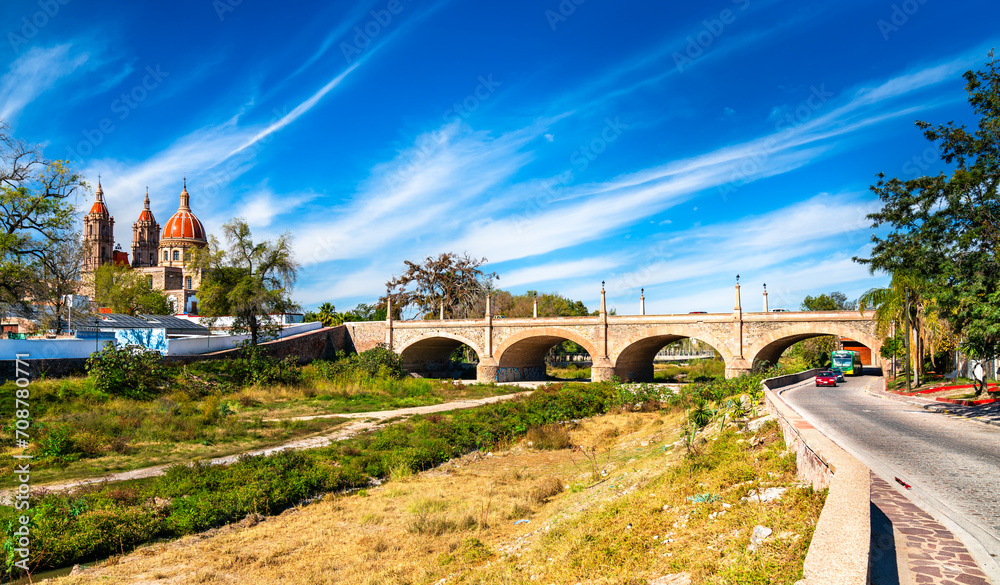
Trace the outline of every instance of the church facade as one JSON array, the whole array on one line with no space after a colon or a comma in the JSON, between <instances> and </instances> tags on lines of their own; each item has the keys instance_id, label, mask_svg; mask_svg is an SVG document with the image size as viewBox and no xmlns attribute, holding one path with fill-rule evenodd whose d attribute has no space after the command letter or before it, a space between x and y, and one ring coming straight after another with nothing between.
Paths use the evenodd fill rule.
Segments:
<instances>
[{"instance_id":1,"label":"church facade","mask_svg":"<svg viewBox=\"0 0 1000 585\"><path fill-rule=\"evenodd\" d=\"M161 229L151 211L148 189L144 201L144 208L132 226L132 249L131 258L114 243L114 218L110 213L104 200L104 193L99 180L95 201L83 221L83 234L86 253L83 263L84 281L101 266L109 264L124 265L145 275L150 287L165 292L176 313L197 314L197 291L201 281L201 272L185 266L192 250L207 247L209 240L202 224L190 209L190 199L185 180L178 209Z\"/></svg>"}]
</instances>

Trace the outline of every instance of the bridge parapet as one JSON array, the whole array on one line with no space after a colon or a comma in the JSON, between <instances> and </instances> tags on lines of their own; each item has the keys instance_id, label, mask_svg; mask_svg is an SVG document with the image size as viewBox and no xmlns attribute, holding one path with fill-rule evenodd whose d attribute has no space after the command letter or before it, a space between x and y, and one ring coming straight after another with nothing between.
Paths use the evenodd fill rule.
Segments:
<instances>
[{"instance_id":1,"label":"bridge parapet","mask_svg":"<svg viewBox=\"0 0 1000 585\"><path fill-rule=\"evenodd\" d=\"M679 339L694 338L704 342L719 352L726 364L727 376L732 377L749 370L757 362L775 363L782 352L795 342L823 335L833 335L852 339L870 348L875 366L880 365L878 356L881 345L871 313L852 311L829 311L744 313L738 309L731 313L699 313L672 315L607 315L573 317L505 319L497 317L480 319L360 322L345 324L357 351L363 351L379 344L386 344L404 356L404 362L415 368L435 360L446 360L452 350L464 344L472 348L479 358L478 378L482 381L545 379L544 356L552 346L569 339L585 348L592 358L592 377L596 380L618 376L625 380L652 381L654 358L661 348Z\"/></svg>"}]
</instances>

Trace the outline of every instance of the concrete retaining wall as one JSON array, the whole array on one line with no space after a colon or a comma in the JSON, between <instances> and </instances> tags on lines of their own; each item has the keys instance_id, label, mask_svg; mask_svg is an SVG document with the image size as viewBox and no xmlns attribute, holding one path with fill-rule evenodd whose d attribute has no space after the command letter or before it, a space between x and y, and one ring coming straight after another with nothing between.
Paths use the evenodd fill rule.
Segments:
<instances>
[{"instance_id":1,"label":"concrete retaining wall","mask_svg":"<svg viewBox=\"0 0 1000 585\"><path fill-rule=\"evenodd\" d=\"M0 340L0 360L14 360L16 354L28 354L28 359L36 360L47 359L85 359L96 350L97 342L93 339L60 338L62 339L39 339L17 340L4 339Z\"/></svg>"},{"instance_id":2,"label":"concrete retaining wall","mask_svg":"<svg viewBox=\"0 0 1000 585\"><path fill-rule=\"evenodd\" d=\"M249 334L244 335L214 336L204 337L176 338L168 340L168 351L167 355L172 356L203 354L232 349L241 342L250 339ZM311 322L287 326L281 331L280 340L311 331L322 329L322 323L316 322Z\"/></svg>"},{"instance_id":3,"label":"concrete retaining wall","mask_svg":"<svg viewBox=\"0 0 1000 585\"><path fill-rule=\"evenodd\" d=\"M870 507L871 493L870 470L816 429L787 404L780 396L780 389L812 377L819 369L766 380L762 383L767 410L775 415L782 429L787 445L795 450L799 477L810 482L817 489L829 488L828 496L815 530L804 564L804 579L796 585L866 585L869 581L869 564L871 529Z\"/></svg>"},{"instance_id":4,"label":"concrete retaining wall","mask_svg":"<svg viewBox=\"0 0 1000 585\"><path fill-rule=\"evenodd\" d=\"M280 359L290 356L295 356L300 363L307 363L317 359L332 359L338 350L351 350L351 341L345 327L341 326L315 330L260 344L267 354ZM70 359L33 359L29 361L32 379L42 375L49 378L85 373L86 358L74 358ZM197 361L213 359L228 359L236 355L238 348L208 354L169 356L163 358L165 363L189 363ZM10 354L10 359L0 359L0 380L12 380L16 378L14 355ZM95 342L91 341L91 351Z\"/></svg>"}]
</instances>

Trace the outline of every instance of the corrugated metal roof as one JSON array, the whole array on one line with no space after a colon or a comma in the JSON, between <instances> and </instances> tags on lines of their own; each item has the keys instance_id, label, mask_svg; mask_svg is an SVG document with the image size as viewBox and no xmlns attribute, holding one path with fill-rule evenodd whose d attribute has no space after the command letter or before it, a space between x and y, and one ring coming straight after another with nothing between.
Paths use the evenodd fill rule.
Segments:
<instances>
[{"instance_id":1,"label":"corrugated metal roof","mask_svg":"<svg viewBox=\"0 0 1000 585\"><path fill-rule=\"evenodd\" d=\"M80 328L138 329L165 329L170 333L205 334L210 333L207 328L190 321L172 316L156 315L143 315L133 316L122 314L102 314L98 317L89 318L80 322Z\"/></svg>"}]
</instances>

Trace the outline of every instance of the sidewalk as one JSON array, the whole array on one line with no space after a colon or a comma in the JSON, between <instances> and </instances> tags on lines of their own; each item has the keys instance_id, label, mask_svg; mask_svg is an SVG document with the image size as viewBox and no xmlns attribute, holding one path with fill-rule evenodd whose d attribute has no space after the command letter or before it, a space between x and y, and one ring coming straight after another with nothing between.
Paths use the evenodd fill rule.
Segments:
<instances>
[{"instance_id":1,"label":"sidewalk","mask_svg":"<svg viewBox=\"0 0 1000 585\"><path fill-rule=\"evenodd\" d=\"M867 393L876 397L894 400L916 405L930 411L950 415L958 416L986 424L1000 426L1000 401L978 406L964 406L941 402L918 395L911 396L889 392L880 388L868 388Z\"/></svg>"},{"instance_id":2,"label":"sidewalk","mask_svg":"<svg viewBox=\"0 0 1000 585\"><path fill-rule=\"evenodd\" d=\"M909 583L916 585L990 585L989 581L963 543L950 531L872 472L871 477L871 501L891 521L896 540L897 559L905 561L906 567L898 567L900 585Z\"/></svg>"}]
</instances>

